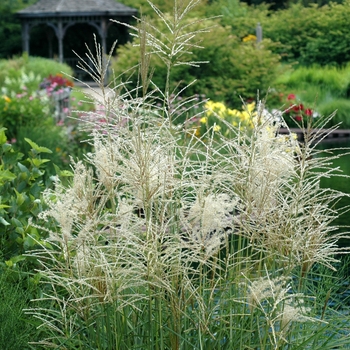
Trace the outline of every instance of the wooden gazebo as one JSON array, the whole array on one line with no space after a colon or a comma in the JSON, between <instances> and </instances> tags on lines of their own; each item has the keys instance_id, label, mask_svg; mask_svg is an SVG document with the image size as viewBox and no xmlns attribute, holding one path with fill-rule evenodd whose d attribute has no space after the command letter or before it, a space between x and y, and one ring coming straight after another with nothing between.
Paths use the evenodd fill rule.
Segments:
<instances>
[{"instance_id":1,"label":"wooden gazebo","mask_svg":"<svg viewBox=\"0 0 350 350\"><path fill-rule=\"evenodd\" d=\"M58 60L65 63L64 50L64 40L67 29L78 24L88 24L94 27L100 37L103 53L107 53L107 39L109 26L113 23L109 19L114 19L128 23L132 17L137 14L137 10L122 4L113 0L39 0L34 4L16 13L21 20L22 28L23 51L30 54L30 32L33 27L39 25L46 25L52 28L58 42Z\"/></svg>"}]
</instances>

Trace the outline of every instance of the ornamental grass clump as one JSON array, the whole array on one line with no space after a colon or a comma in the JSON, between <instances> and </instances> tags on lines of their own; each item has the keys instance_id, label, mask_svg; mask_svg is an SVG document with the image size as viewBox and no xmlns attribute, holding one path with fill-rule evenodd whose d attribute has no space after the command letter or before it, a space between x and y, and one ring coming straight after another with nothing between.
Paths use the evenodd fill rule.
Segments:
<instances>
[{"instance_id":1,"label":"ornamental grass clump","mask_svg":"<svg viewBox=\"0 0 350 350\"><path fill-rule=\"evenodd\" d=\"M331 157L321 158L315 146L324 135L305 130L305 143L300 144L294 135L278 135L279 127L286 127L282 118L267 113L263 102L258 101L255 110L248 110L252 127L249 131L222 119L229 132L224 134L213 125L201 136L187 130L184 124L174 124L168 89L163 92L163 104L143 87L153 85L146 57L154 51L158 55L165 55L170 78L172 65L179 64L175 56L188 49L189 43L197 34L181 21L198 1L185 2L175 2L173 18L166 17L153 5L154 9L166 23L171 35L164 34L165 43L148 36L144 19L135 29L145 61L140 63L140 90L131 94L122 82L109 94L104 86L107 66L102 55L93 58L90 51L80 65L101 85L105 117L91 113L85 124L94 150L81 159L72 163L72 178L68 187L57 177L55 189L45 191L44 196L48 208L40 217L49 223L48 238L40 249L30 253L41 263L40 275L45 286L43 296L37 302L44 306L27 311L42 321L42 339L32 339L37 348L76 349L327 349L350 344L340 316L328 306L322 288L326 274L319 272L321 267L334 269L340 253L348 253L336 244L343 235L337 233L334 221L339 214L332 205L344 194L320 187L320 178L336 175L330 166Z\"/></svg>"}]
</instances>

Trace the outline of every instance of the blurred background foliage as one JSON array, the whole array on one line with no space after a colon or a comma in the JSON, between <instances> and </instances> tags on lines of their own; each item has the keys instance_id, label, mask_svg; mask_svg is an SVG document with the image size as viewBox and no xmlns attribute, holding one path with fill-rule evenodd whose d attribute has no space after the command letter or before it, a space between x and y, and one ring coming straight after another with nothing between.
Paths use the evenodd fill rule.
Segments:
<instances>
[{"instance_id":1,"label":"blurred background foliage","mask_svg":"<svg viewBox=\"0 0 350 350\"><path fill-rule=\"evenodd\" d=\"M321 114L330 111L325 106L334 106L334 100L340 101L338 111L347 125L347 110L342 111L349 96L349 76L347 67L350 60L350 28L347 20L350 15L350 0L337 1L311 0L262 1L258 0L243 1L235 0L208 0L201 2L191 13L194 30L205 25L211 27L210 32L203 33L201 39L204 49L193 48L190 60L195 61L209 61L209 64L202 64L199 69L189 66L178 66L172 73L173 88L182 89L185 83L196 80L196 84L192 85L183 93L184 97L195 94L204 95L212 100L222 102L233 108L240 108L243 100L248 101L256 99L257 94L263 98L269 91L271 108L282 108L285 101L280 97L293 92L304 103L323 104L318 108ZM0 50L0 58L7 59L16 56L21 57L21 28L15 12L34 3L37 0L3 0L0 5L0 37L2 44ZM126 42L125 30L111 26L109 42L119 39L119 44L113 56L111 65L116 77L128 70L122 79L130 78L130 67L135 67L129 88L135 87L138 79L136 67L140 56L139 49L130 42ZM83 46L92 39L93 29L87 30L85 25L74 26L75 37L68 35L65 42L65 57L69 56L69 52L78 45ZM166 30L165 25L155 17L154 12L147 0L121 0L123 4L136 8L140 15L145 15L161 32ZM35 42L45 42L46 38L42 27L33 27L31 35L41 40L32 40L31 54L35 56L47 56L45 45L35 46ZM166 80L164 64L158 57L152 57L152 65L156 68L153 77L154 84L162 89ZM172 0L154 0L153 3L164 13L172 14ZM257 43L255 35L258 22L262 27L263 39L261 43ZM4 62L0 61L0 83L8 72L3 67ZM195 21L206 17L211 19L201 24ZM12 60L16 70L21 59ZM116 84L121 81L118 77Z\"/></svg>"}]
</instances>

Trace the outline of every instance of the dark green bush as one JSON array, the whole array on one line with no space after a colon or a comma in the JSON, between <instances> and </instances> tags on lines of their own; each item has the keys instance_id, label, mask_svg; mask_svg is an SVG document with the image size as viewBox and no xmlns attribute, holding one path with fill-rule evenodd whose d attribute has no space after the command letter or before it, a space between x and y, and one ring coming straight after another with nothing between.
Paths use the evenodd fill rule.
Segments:
<instances>
[{"instance_id":1,"label":"dark green bush","mask_svg":"<svg viewBox=\"0 0 350 350\"><path fill-rule=\"evenodd\" d=\"M27 251L35 247L42 239L46 234L31 226L29 220L33 219L35 221L42 209L41 193L45 189L44 176L48 160L40 158L42 153L51 153L50 150L39 146L27 139L31 149L27 156L14 149L12 145L8 143L4 128L0 128L0 196L1 200L0 207L0 244L1 264L5 264L10 267L15 266L18 262L27 259L22 255Z\"/></svg>"},{"instance_id":2,"label":"dark green bush","mask_svg":"<svg viewBox=\"0 0 350 350\"><path fill-rule=\"evenodd\" d=\"M13 59L0 59L0 84L3 85L8 80L16 81L22 79L23 75L26 75L30 78L27 82L27 88L36 90L41 80L50 75L54 75L61 73L72 75L73 73L72 68L65 64L60 63L51 59L39 57L34 57L23 54L22 56L11 58Z\"/></svg>"},{"instance_id":3,"label":"dark green bush","mask_svg":"<svg viewBox=\"0 0 350 350\"><path fill-rule=\"evenodd\" d=\"M7 58L20 53L22 49L21 26L19 19L15 17L15 12L35 2L37 0L1 0L0 5L0 40L1 44L0 49L0 58Z\"/></svg>"},{"instance_id":4,"label":"dark green bush","mask_svg":"<svg viewBox=\"0 0 350 350\"><path fill-rule=\"evenodd\" d=\"M200 68L183 65L173 67L171 79L173 83L170 90L184 88L186 83L196 80L196 84L190 86L183 92L183 96L190 96L197 93L205 95L215 101L221 101L232 107L240 108L242 103L241 98L246 99L254 98L258 90L264 94L279 73L279 56L272 52L273 43L267 40L257 45L255 41L244 42L239 38L231 33L231 28L218 25L202 35L205 48L191 48L190 61L210 61L206 64L202 64ZM119 48L117 58L113 63L113 70L117 76L130 69L137 66L140 56L140 49L130 43ZM164 88L166 80L166 71L164 63L154 54L151 63L155 68L152 78L153 83L161 90ZM130 89L135 88L138 79L135 73L129 86ZM125 75L124 80L129 76Z\"/></svg>"},{"instance_id":5,"label":"dark green bush","mask_svg":"<svg viewBox=\"0 0 350 350\"><path fill-rule=\"evenodd\" d=\"M350 29L348 24L348 20L350 13L350 1L347 0L342 4L331 3L320 8L316 4L305 7L300 4L296 4L285 10L281 10L273 13L268 17L263 18L262 21L264 36L281 45L276 52L280 54L285 62L296 62L301 65L310 65L314 64L325 65L342 65L346 63L350 60L350 48L347 43L347 39L350 35Z\"/></svg>"}]
</instances>

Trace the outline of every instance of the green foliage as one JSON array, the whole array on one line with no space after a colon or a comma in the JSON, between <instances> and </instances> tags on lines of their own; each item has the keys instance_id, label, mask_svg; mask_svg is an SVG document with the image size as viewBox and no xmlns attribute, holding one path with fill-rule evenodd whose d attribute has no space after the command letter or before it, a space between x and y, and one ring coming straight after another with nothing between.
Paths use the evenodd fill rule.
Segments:
<instances>
[{"instance_id":1,"label":"green foliage","mask_svg":"<svg viewBox=\"0 0 350 350\"><path fill-rule=\"evenodd\" d=\"M275 10L287 8L294 4L302 4L305 6L307 6L311 4L317 4L318 6L322 6L326 4L333 3L341 3L345 0L283 0L278 1L274 0L242 0L245 2L249 4L250 5L257 5L262 3L267 4L268 4L271 9Z\"/></svg>"},{"instance_id":2,"label":"green foliage","mask_svg":"<svg viewBox=\"0 0 350 350\"><path fill-rule=\"evenodd\" d=\"M23 255L25 252L37 246L38 242L41 242L45 234L29 224L29 220L37 218L38 214L42 211L41 193L45 187L43 180L48 159L41 158L41 153L52 153L49 149L39 146L31 140L26 140L30 145L31 149L26 157L21 153L13 148L11 144L7 143L5 129L1 127L0 132L0 221L1 230L0 241L1 264L5 264L10 267L15 266L17 263L26 259Z\"/></svg>"},{"instance_id":3,"label":"green foliage","mask_svg":"<svg viewBox=\"0 0 350 350\"><path fill-rule=\"evenodd\" d=\"M71 69L67 66L48 59L28 57L26 55L16 59L0 61L1 72L7 72L8 74L0 75L0 80L3 79L1 90L0 103L0 125L7 128L7 137L14 145L24 153L29 152L28 144L24 140L27 136L37 143L42 145L54 151L49 157L53 164L57 164L61 168L66 167L70 155L77 154L80 150L79 141L83 135L77 131L76 122L68 119L66 123L58 123L58 117L55 110L56 106L54 98L44 89L39 89L43 79L51 75L55 76L61 72L71 74ZM51 164L47 170L51 174L56 173ZM67 116L72 111L67 111ZM74 108L73 102L71 107ZM56 79L63 79L59 77Z\"/></svg>"},{"instance_id":4,"label":"green foliage","mask_svg":"<svg viewBox=\"0 0 350 350\"><path fill-rule=\"evenodd\" d=\"M15 16L15 12L35 2L35 0L31 0L27 1L23 0L2 0L0 4L0 39L1 43L0 52L0 58L8 58L21 53L22 48L21 27L19 19Z\"/></svg>"},{"instance_id":5,"label":"green foliage","mask_svg":"<svg viewBox=\"0 0 350 350\"><path fill-rule=\"evenodd\" d=\"M307 92L308 88L311 86L317 86L319 93L319 98L324 98L327 94L331 94L334 96L347 96L349 92L350 80L350 65L342 68L332 67L324 67L317 65L313 65L308 67L299 67L295 69L286 71L275 80L275 86L286 86L289 88Z\"/></svg>"},{"instance_id":6,"label":"green foliage","mask_svg":"<svg viewBox=\"0 0 350 350\"><path fill-rule=\"evenodd\" d=\"M209 6L207 8L207 16L220 16L220 24L225 27L227 26L231 27L232 33L238 37L243 38L250 34L255 35L257 24L262 22L270 13L267 6L264 4L257 6L250 6L238 0L219 0L214 2Z\"/></svg>"},{"instance_id":7,"label":"green foliage","mask_svg":"<svg viewBox=\"0 0 350 350\"><path fill-rule=\"evenodd\" d=\"M60 167L64 165L64 159L69 158L67 153L69 148L68 139L68 134L63 126L57 126L53 116L54 112L52 107L52 103L45 93L40 93L36 92L32 93L25 88L26 80L32 81L30 77L34 77L33 74L26 75L22 75L30 79L21 79L17 81L6 79L7 84L2 89L3 94L0 98L0 126L7 128L7 136L10 142L14 144L21 152L26 153L29 149L27 144L24 140L25 137L30 137L37 143L41 144L54 151L51 156L50 159Z\"/></svg>"},{"instance_id":8,"label":"green foliage","mask_svg":"<svg viewBox=\"0 0 350 350\"><path fill-rule=\"evenodd\" d=\"M326 116L331 114L335 112L335 116L332 119L330 125L335 125L340 124L340 128L345 129L350 129L350 103L349 99L341 98L334 98L330 99L326 99L317 104L317 109L320 114Z\"/></svg>"},{"instance_id":9,"label":"green foliage","mask_svg":"<svg viewBox=\"0 0 350 350\"><path fill-rule=\"evenodd\" d=\"M350 1L348 0L341 4L332 3L319 8L316 4L309 7L305 7L300 4L293 5L289 9L278 11L270 16L262 20L264 37L269 38L274 42L278 42L282 45L277 51L286 62L295 62L301 65L310 65L314 64L325 65L340 65L344 64L350 60L350 49L346 42L346 38L350 36L350 31L347 20L350 13Z\"/></svg>"},{"instance_id":10,"label":"green foliage","mask_svg":"<svg viewBox=\"0 0 350 350\"><path fill-rule=\"evenodd\" d=\"M8 129L8 138L14 142L18 139L20 130L25 127L30 129L35 127L41 125L45 128L50 128L54 124L54 120L50 113L50 104L48 98L45 96L41 96L38 94L27 94L24 89L22 93L7 90L3 90L3 94L0 99L0 125Z\"/></svg>"},{"instance_id":11,"label":"green foliage","mask_svg":"<svg viewBox=\"0 0 350 350\"><path fill-rule=\"evenodd\" d=\"M28 344L38 332L36 328L38 326L33 319L26 315L24 309L28 308L30 300L35 296L35 290L27 277L5 268L0 268L0 345L1 350L23 350L32 348Z\"/></svg>"},{"instance_id":12,"label":"green foliage","mask_svg":"<svg viewBox=\"0 0 350 350\"><path fill-rule=\"evenodd\" d=\"M161 22L142 20L135 30L135 44L140 44L140 55L130 45L119 61L127 68L135 63L137 73L131 91L121 82L112 93L108 95L104 86L106 70L101 54L81 64L100 87L103 108L87 116L87 128L93 131L92 150L82 161L73 162L74 179L66 186L57 182L54 189L45 195L47 208L41 217L57 222L45 244L29 254L41 262L42 281L52 287L29 312L41 320L43 333L37 340L37 348L120 349L286 349L333 349L350 345L346 324L348 308L326 310L330 292L326 274L318 268L334 269L338 253L348 253L350 249L341 251L337 244L342 234L335 233L338 214L333 205L345 194L320 187L321 178L335 176L336 171L329 166L332 158L320 156L314 145L321 133L306 132L304 144L300 145L293 134L279 135L284 122L267 111L262 101L246 105L246 111L233 111L221 103L206 104L209 113L195 114L190 104L198 104L197 97L183 98L193 87L191 79L196 76L195 67L201 58L195 38L205 27L184 19L196 0L192 0L185 10L175 1L173 17L156 10ZM245 60L256 63L255 53L262 49L254 43L227 36L224 42L238 51L246 50ZM212 69L218 74L231 65L230 50L217 47L213 37L205 51L212 60L216 52L230 62L215 69L210 62L206 71ZM186 128L189 121L201 122L205 121L204 135ZM310 120L309 128L324 129L328 120ZM228 33L220 26L214 39L224 45L219 33ZM250 126L249 131L241 126L243 122ZM91 62L97 70L91 73ZM174 126L175 117L181 122Z\"/></svg>"},{"instance_id":13,"label":"green foliage","mask_svg":"<svg viewBox=\"0 0 350 350\"><path fill-rule=\"evenodd\" d=\"M222 101L232 107L240 108L243 100L252 100L259 92L263 97L266 93L279 72L279 56L272 53L269 41L265 41L258 45L254 42L249 42L243 43L239 41L225 37L221 37L219 33L214 31L211 38L208 40L209 44L206 50L201 53L211 62L195 77L199 80L196 86L199 90L210 98L216 101ZM217 38L222 38L222 42Z\"/></svg>"},{"instance_id":14,"label":"green foliage","mask_svg":"<svg viewBox=\"0 0 350 350\"><path fill-rule=\"evenodd\" d=\"M269 106L275 108L284 109L288 108L290 104L286 97L290 94L295 94L297 98L296 104L303 103L305 108L309 108L316 112L322 116L329 116L336 110L336 114L330 122L330 126L340 123L340 128L349 128L350 124L350 118L348 98L350 91L350 65L341 68L333 67L324 67L316 65L308 67L299 67L293 70L288 70L283 74L278 77L272 85L277 91L273 94L274 98ZM290 127L295 125L289 123Z\"/></svg>"},{"instance_id":15,"label":"green foliage","mask_svg":"<svg viewBox=\"0 0 350 350\"><path fill-rule=\"evenodd\" d=\"M279 72L279 56L272 52L273 43L268 40L264 41L258 45L254 41L242 42L240 38L231 34L231 29L211 22L209 26L214 25L209 32L201 34L201 41L206 42L205 49L198 47L192 48L190 55L183 56L192 61L207 62L200 65L200 68L188 65L179 65L172 68L171 75L171 84L170 91L183 88L190 82L196 80L196 84L187 87L183 92L182 96L190 96L200 92L215 101L222 101L232 107L240 108L242 103L241 98L246 99L254 98L258 90L264 95ZM112 64L116 76L125 72L124 80L127 79L131 67L137 67L140 56L140 48L130 43L118 49L117 57ZM167 75L164 62L157 55L152 55L151 66L154 70L150 87L152 89L156 86L161 90L165 88ZM137 75L131 77L132 83L128 85L129 89L137 87L138 82Z\"/></svg>"},{"instance_id":16,"label":"green foliage","mask_svg":"<svg viewBox=\"0 0 350 350\"><path fill-rule=\"evenodd\" d=\"M25 74L33 76L32 83L28 88L31 88L35 90L38 89L38 85L41 81L41 80L50 75L55 75L61 73L69 75L73 74L72 68L65 64L60 63L50 59L38 57L28 57L25 53L21 56L8 59L0 59L0 85L4 84L7 79L14 80L14 81L22 79L23 75Z\"/></svg>"}]
</instances>

